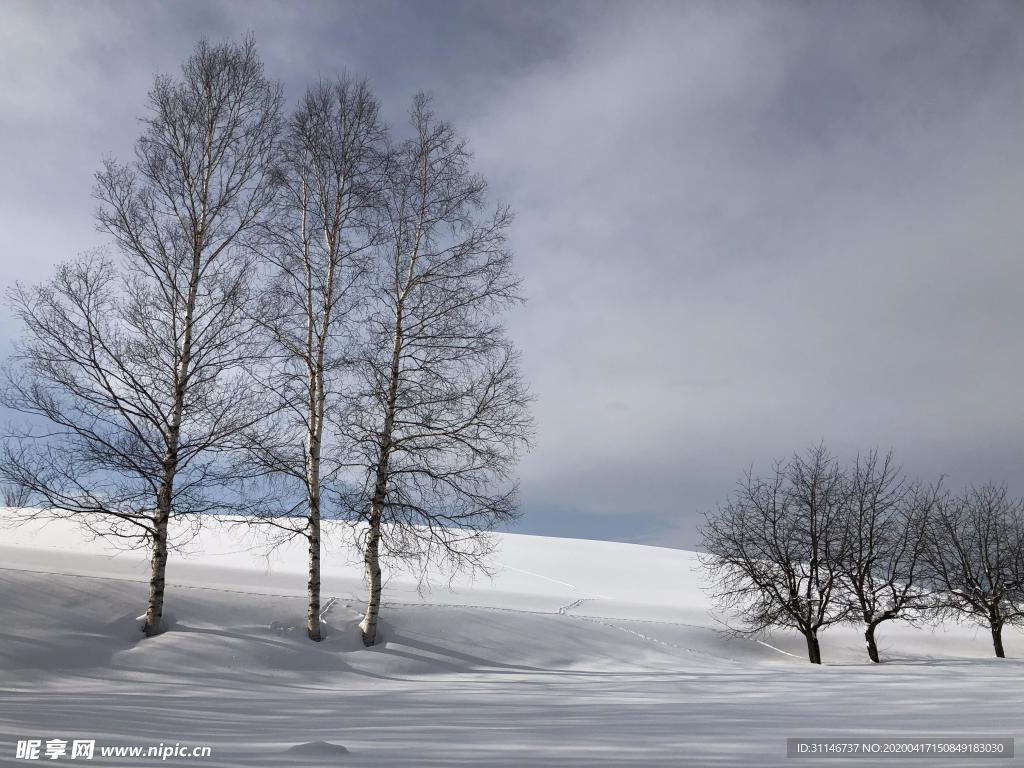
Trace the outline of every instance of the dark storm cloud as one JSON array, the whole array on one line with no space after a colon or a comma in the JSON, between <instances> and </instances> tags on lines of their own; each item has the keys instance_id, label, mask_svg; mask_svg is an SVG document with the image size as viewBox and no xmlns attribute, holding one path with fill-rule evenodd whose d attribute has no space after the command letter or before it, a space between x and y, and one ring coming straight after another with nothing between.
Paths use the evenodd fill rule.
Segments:
<instances>
[{"instance_id":1,"label":"dark storm cloud","mask_svg":"<svg viewBox=\"0 0 1024 768\"><path fill-rule=\"evenodd\" d=\"M1021 406L1022 355L1024 126L1024 7L1013 3L566 3L169 3L6 3L0 7L0 138L6 157L0 181L0 251L5 279L40 279L53 263L101 241L91 227L90 177L104 152L127 156L152 72L173 70L199 36L226 37L254 30L269 69L295 97L309 78L348 69L371 78L393 123L401 120L410 94L424 88L469 137L495 194L519 211L513 240L531 301L510 323L538 394L538 448L522 465L526 531L692 544L697 514L723 497L740 471L824 438L843 454L869 446L893 447L911 471L949 475L951 483L1004 478L1023 492L1024 410Z\"/></svg>"}]
</instances>

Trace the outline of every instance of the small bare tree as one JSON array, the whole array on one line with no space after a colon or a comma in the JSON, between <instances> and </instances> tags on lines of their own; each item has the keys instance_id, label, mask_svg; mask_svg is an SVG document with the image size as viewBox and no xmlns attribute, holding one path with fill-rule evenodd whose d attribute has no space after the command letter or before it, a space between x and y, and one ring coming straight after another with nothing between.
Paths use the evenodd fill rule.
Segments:
<instances>
[{"instance_id":1,"label":"small bare tree","mask_svg":"<svg viewBox=\"0 0 1024 768\"><path fill-rule=\"evenodd\" d=\"M367 524L362 544L370 597L361 627L364 644L376 643L382 584L381 556L418 564L424 570L437 559L452 568L479 567L490 545L486 532L496 524L516 517L515 490L509 476L519 451L527 445L531 427L528 411L530 398L520 376L517 356L495 315L517 301L518 284L504 238L512 215L504 207L487 216L482 211L486 183L470 171L470 154L451 126L434 118L427 98L418 96L411 111L413 137L391 150L384 191L377 268L369 284L365 338L355 364L353 393L341 427L365 487L353 505Z\"/></svg>"},{"instance_id":2,"label":"small bare tree","mask_svg":"<svg viewBox=\"0 0 1024 768\"><path fill-rule=\"evenodd\" d=\"M1005 485L986 484L968 489L959 496L942 498L929 529L928 546L925 553L929 576L939 592L934 604L940 616L965 616L989 628L996 657L1005 658L1001 632L1005 626L1024 621L1024 602L1021 598L1024 585L1024 503L1010 498Z\"/></svg>"},{"instance_id":3,"label":"small bare tree","mask_svg":"<svg viewBox=\"0 0 1024 768\"><path fill-rule=\"evenodd\" d=\"M31 497L31 489L15 483L5 482L2 487L2 500L3 506L10 508L20 508L24 507L28 504Z\"/></svg>"},{"instance_id":4,"label":"small bare tree","mask_svg":"<svg viewBox=\"0 0 1024 768\"><path fill-rule=\"evenodd\" d=\"M384 131L378 117L378 104L365 83L343 77L309 89L289 122L283 143L283 160L274 217L268 222L263 250L273 275L263 304L262 323L271 338L270 364L259 369L256 381L265 386L275 407L275 416L255 430L248 447L257 463L302 489L302 502L288 510L272 509L258 519L289 536L305 537L309 554L307 632L312 641L320 641L321 508L338 478L342 456L325 427L328 411L337 407L342 388L347 320L357 295L352 290L365 270L374 207L379 199Z\"/></svg>"},{"instance_id":5,"label":"small bare tree","mask_svg":"<svg viewBox=\"0 0 1024 768\"><path fill-rule=\"evenodd\" d=\"M755 635L775 626L797 629L805 637L810 663L821 664L818 631L846 619L849 610L837 596L841 588L840 564L845 546L842 514L846 484L837 462L821 445L784 463L777 463L771 476L760 479L749 472L738 485L732 499L715 513L709 514L701 532L705 551L700 560L714 585L714 594L721 608L737 614L741 623L733 631Z\"/></svg>"},{"instance_id":6,"label":"small bare tree","mask_svg":"<svg viewBox=\"0 0 1024 768\"><path fill-rule=\"evenodd\" d=\"M876 663L880 661L876 639L877 628L884 622L899 618L912 618L915 611L925 608L926 592L922 575L929 517L938 497L939 485L927 488L908 480L896 466L891 453L880 457L875 450L863 456L859 456L849 474L847 491L844 495L843 517L846 543L839 564L846 598L850 601L852 613L863 621L865 642L870 660Z\"/></svg>"},{"instance_id":7,"label":"small bare tree","mask_svg":"<svg viewBox=\"0 0 1024 768\"><path fill-rule=\"evenodd\" d=\"M151 546L152 560L149 601L143 629L148 636L161 631L170 519L227 507L240 468L229 460L240 434L262 415L242 372L251 364L256 342L251 316L253 261L243 244L265 215L272 198L268 182L274 166L281 107L280 87L266 79L252 38L237 44L199 44L178 77L159 76L149 96L149 110L131 165L108 161L97 177L98 227L113 237L121 256L117 262L93 254L61 267L51 282L39 288L15 288L11 297L26 333L8 377L4 400L8 407L49 422L49 427L8 435L0 461L0 477L30 489L40 504L39 515L71 516L97 533Z\"/></svg>"}]
</instances>

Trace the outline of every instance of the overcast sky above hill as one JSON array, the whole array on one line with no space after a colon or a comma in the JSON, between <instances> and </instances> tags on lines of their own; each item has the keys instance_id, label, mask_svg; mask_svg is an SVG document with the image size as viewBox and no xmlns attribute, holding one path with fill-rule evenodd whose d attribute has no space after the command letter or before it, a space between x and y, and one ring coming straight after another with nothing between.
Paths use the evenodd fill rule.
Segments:
<instances>
[{"instance_id":1,"label":"overcast sky above hill","mask_svg":"<svg viewBox=\"0 0 1024 768\"><path fill-rule=\"evenodd\" d=\"M538 447L522 464L524 532L692 546L696 519L726 495L740 472L823 439L842 455L870 446L892 447L912 473L948 476L952 485L995 478L1024 493L1024 3L673 2L149 3L4 2L0 7L0 266L3 282L44 280L55 263L103 242L92 226L91 178L104 154L128 157L153 73L175 70L199 37L227 38L253 30L270 74L282 79L293 101L311 78L346 69L368 77L396 124L415 90L432 91L438 111L466 134L497 198L519 211L512 239L530 303L509 319L537 395ZM7 347L15 328L6 310L0 322L0 346Z\"/></svg>"}]
</instances>

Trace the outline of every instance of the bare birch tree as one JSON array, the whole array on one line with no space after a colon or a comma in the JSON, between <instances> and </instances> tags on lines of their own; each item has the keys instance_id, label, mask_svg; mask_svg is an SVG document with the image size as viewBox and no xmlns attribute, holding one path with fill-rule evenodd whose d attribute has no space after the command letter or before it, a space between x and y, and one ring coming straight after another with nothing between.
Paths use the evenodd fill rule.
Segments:
<instances>
[{"instance_id":1,"label":"bare birch tree","mask_svg":"<svg viewBox=\"0 0 1024 768\"><path fill-rule=\"evenodd\" d=\"M922 576L929 518L938 498L939 485L924 487L907 479L896 466L891 453L880 457L875 450L857 458L849 474L847 492L844 497L845 546L839 564L846 598L850 601L852 613L863 621L865 641L870 661L880 662L875 632L883 622L902 617L911 618L926 606L926 589Z\"/></svg>"},{"instance_id":2,"label":"bare birch tree","mask_svg":"<svg viewBox=\"0 0 1024 768\"><path fill-rule=\"evenodd\" d=\"M520 375L516 354L496 315L520 299L505 234L512 217L506 208L484 213L485 182L470 169L471 155L450 124L435 119L426 96L417 96L411 111L412 137L392 150L384 190L377 268L369 286L366 336L355 364L355 386L342 428L365 489L354 504L366 524L363 550L369 593L367 610L360 627L365 645L376 643L382 586L381 557L416 563L424 569L437 562L452 568L479 567L490 545L486 532L496 524L516 518L515 488L509 473L530 435L529 396Z\"/></svg>"},{"instance_id":3,"label":"bare birch tree","mask_svg":"<svg viewBox=\"0 0 1024 768\"><path fill-rule=\"evenodd\" d=\"M259 463L302 490L302 501L290 509L271 508L261 520L287 535L306 538L308 553L307 635L314 641L320 641L320 576L322 507L338 477L342 455L325 428L328 411L339 406L349 312L359 297L352 290L366 268L366 253L371 244L371 214L380 195L381 168L384 132L378 117L378 104L365 83L345 77L310 88L289 122L283 143L283 161L274 216L268 224L264 251L273 272L262 315L273 344L269 364L258 373L276 407L276 415L250 439L250 451Z\"/></svg>"},{"instance_id":4,"label":"bare birch tree","mask_svg":"<svg viewBox=\"0 0 1024 768\"><path fill-rule=\"evenodd\" d=\"M810 663L822 663L818 635L821 629L847 619L847 609L838 598L841 575L838 565L844 550L842 510L845 483L837 462L821 445L784 463L778 463L770 476L761 479L748 472L727 504L709 517L701 530L705 552L700 559L715 586L715 597L723 608L738 615L741 624L734 631L755 634L776 626L797 629L805 637Z\"/></svg>"},{"instance_id":5,"label":"bare birch tree","mask_svg":"<svg viewBox=\"0 0 1024 768\"><path fill-rule=\"evenodd\" d=\"M1021 596L1024 585L1024 502L1010 498L1006 486L987 484L970 488L959 496L943 498L933 517L925 556L930 577L941 592L934 603L940 616L965 616L989 629L996 657L1005 658L1001 631L1007 624L1024 622L1024 601Z\"/></svg>"},{"instance_id":6,"label":"bare birch tree","mask_svg":"<svg viewBox=\"0 0 1024 768\"><path fill-rule=\"evenodd\" d=\"M173 517L225 508L238 471L229 458L240 434L262 415L241 372L250 364L256 342L251 321L253 258L243 244L268 210L281 104L280 87L266 78L252 38L236 44L199 43L178 77L157 76L132 164L107 163L97 176L98 224L117 243L118 261L93 254L61 267L52 282L37 288L16 287L11 297L26 331L7 381L5 405L48 422L48 426L7 436L0 461L0 477L30 489L42 515L70 515L98 533L150 545L152 570L144 631L149 636L161 631L170 522Z\"/></svg>"}]
</instances>

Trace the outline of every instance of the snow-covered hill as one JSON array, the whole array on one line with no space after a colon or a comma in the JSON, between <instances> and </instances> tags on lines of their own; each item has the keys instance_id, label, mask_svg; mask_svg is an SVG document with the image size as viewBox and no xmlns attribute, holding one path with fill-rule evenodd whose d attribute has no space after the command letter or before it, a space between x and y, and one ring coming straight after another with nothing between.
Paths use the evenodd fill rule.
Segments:
<instances>
[{"instance_id":1,"label":"snow-covered hill","mask_svg":"<svg viewBox=\"0 0 1024 768\"><path fill-rule=\"evenodd\" d=\"M55 523L0 529L0 764L28 764L14 758L18 739L95 739L98 745L206 745L213 757L167 764L302 766L333 765L435 766L448 765L786 765L786 737L1018 736L1024 724L1024 636L1014 631L1005 639L1011 659L992 659L986 633L971 627L885 627L880 638L886 665L868 665L856 627L823 634L824 668L806 664L802 638L783 633L759 641L725 637L703 591L694 553L636 545L503 534L491 578L441 580L421 595L414 580L398 573L386 584L380 646L362 649L356 628L364 594L359 565L338 534L323 561L327 638L316 646L303 635L305 565L300 546L285 545L268 554L258 535L210 524L168 564L167 633L142 641L135 618L144 610L147 578L144 553L117 551L102 541L84 541L77 527ZM93 764L131 765L129 758L102 760L98 754Z\"/></svg>"}]
</instances>

